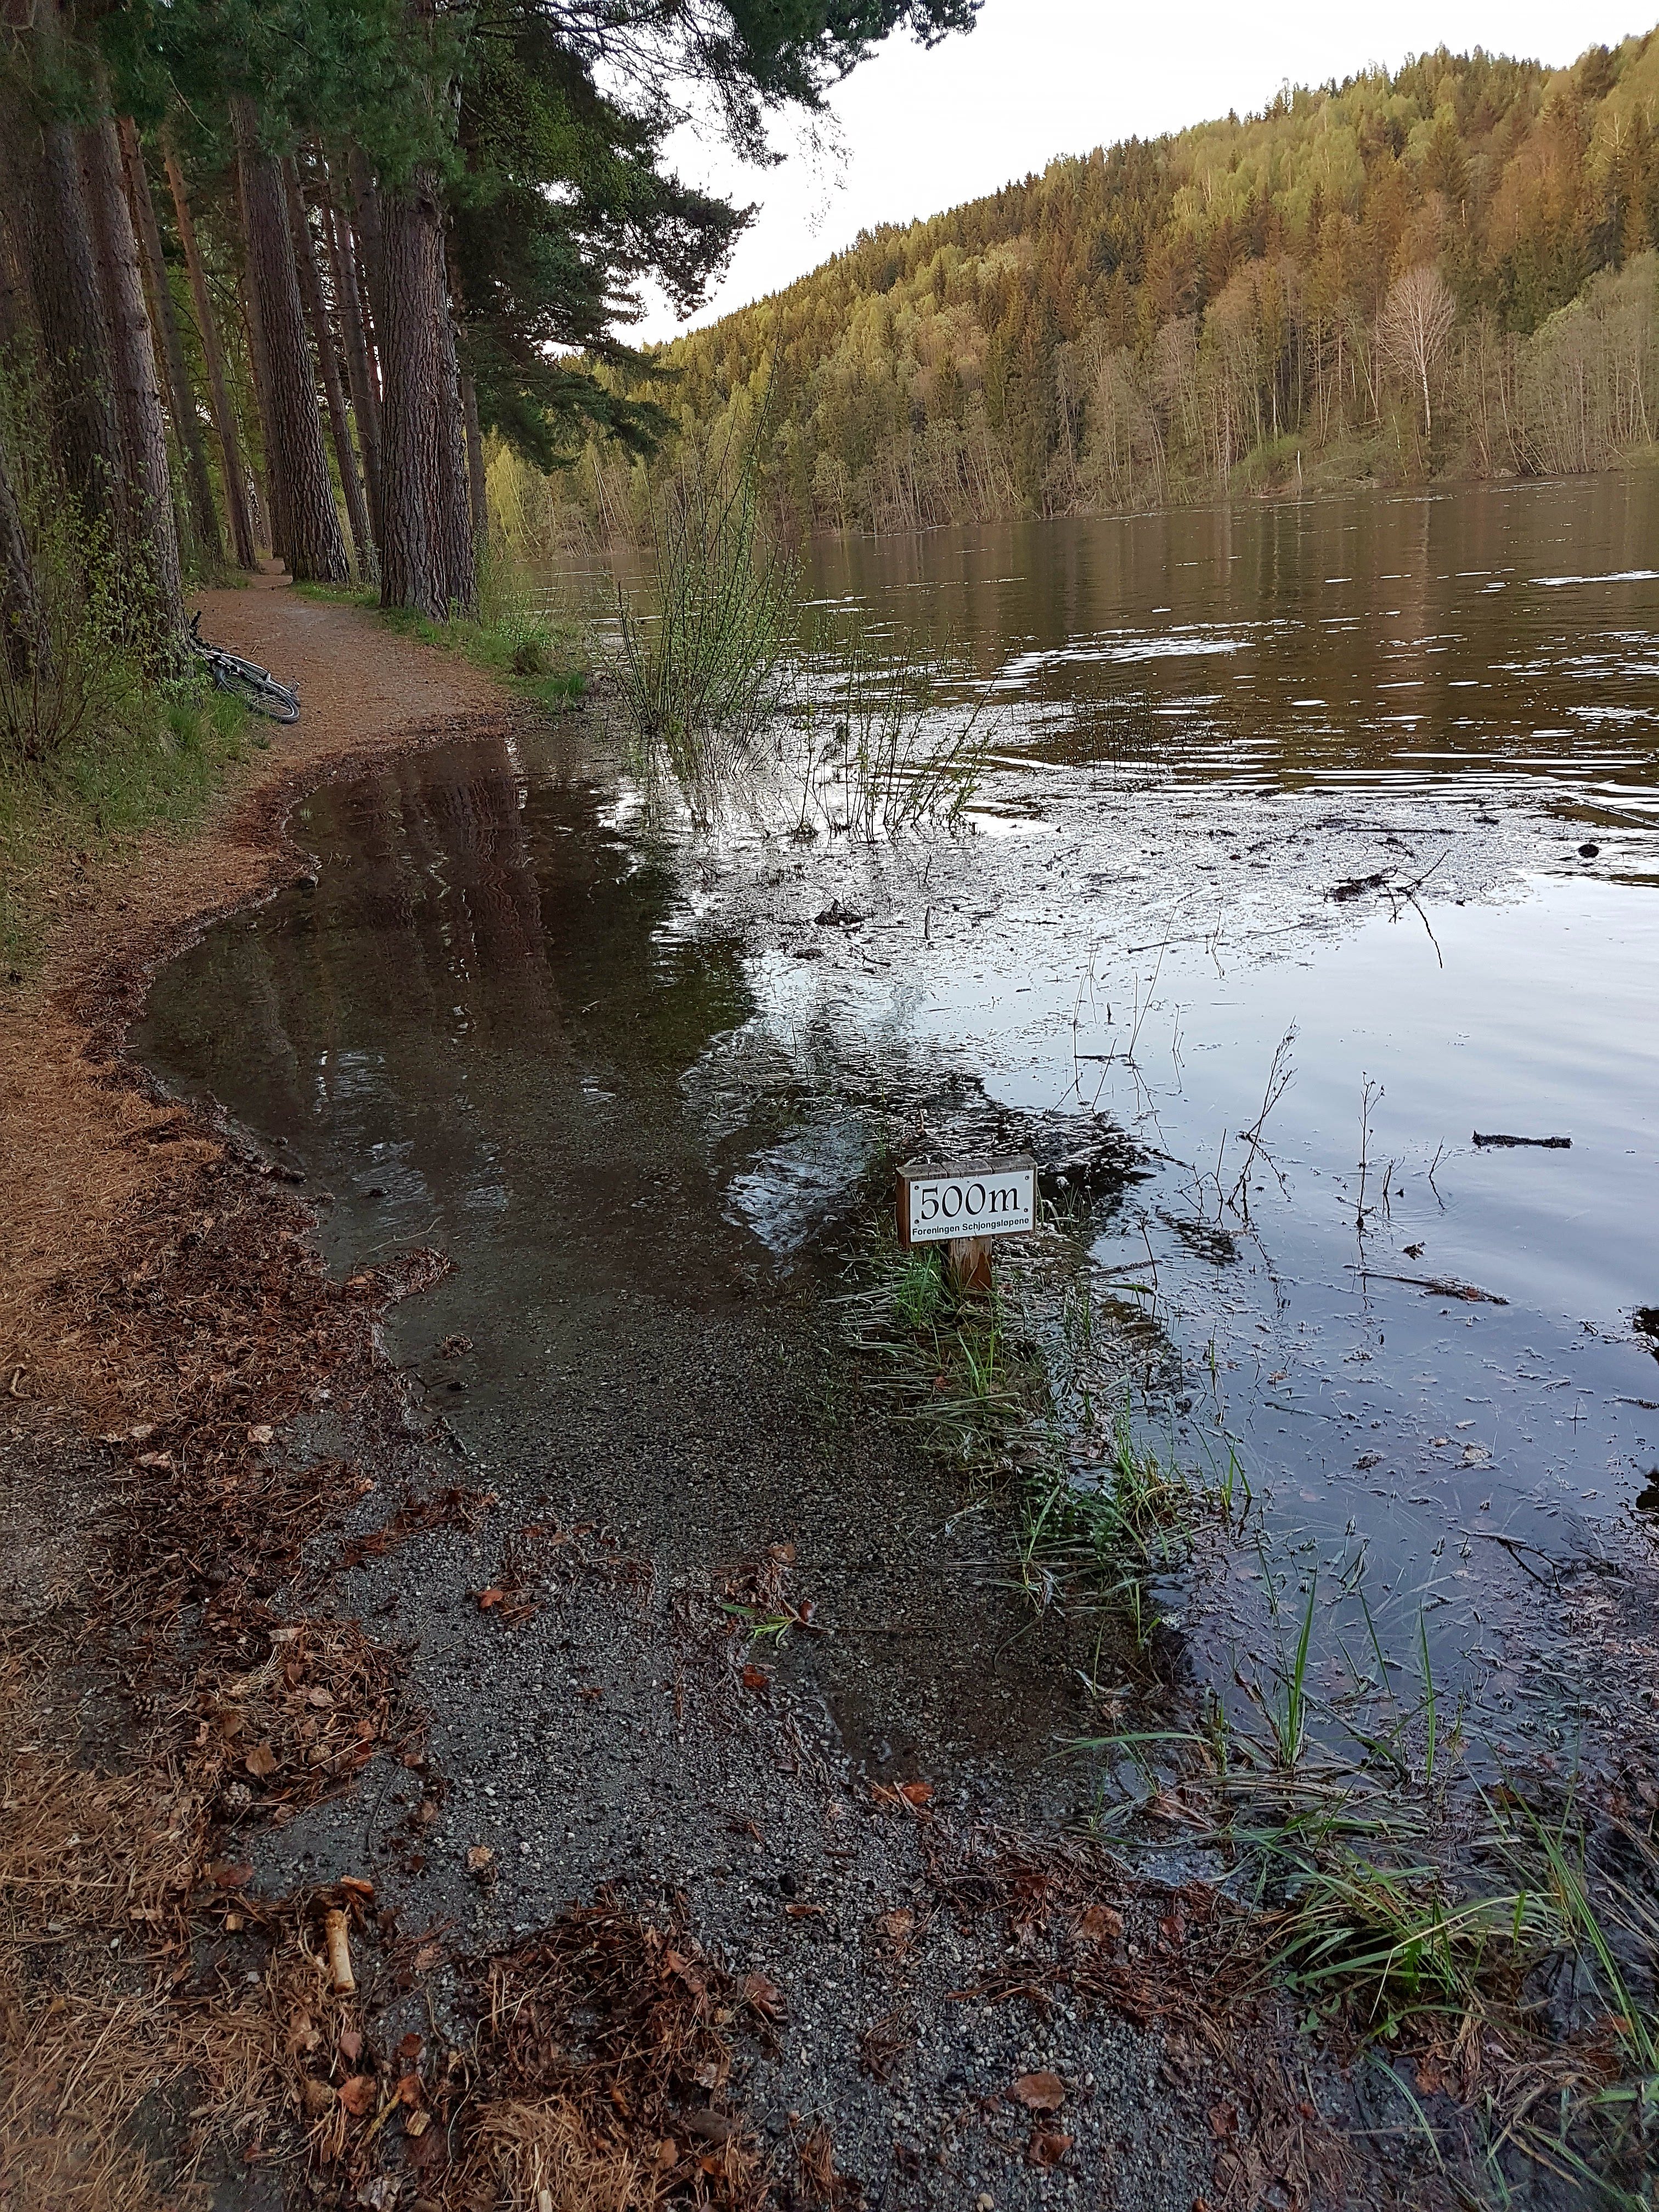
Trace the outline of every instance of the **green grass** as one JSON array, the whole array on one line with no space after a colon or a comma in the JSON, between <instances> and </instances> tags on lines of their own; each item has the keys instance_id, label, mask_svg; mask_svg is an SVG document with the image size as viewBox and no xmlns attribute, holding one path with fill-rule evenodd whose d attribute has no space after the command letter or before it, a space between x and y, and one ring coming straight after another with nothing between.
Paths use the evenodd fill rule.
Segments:
<instances>
[{"instance_id":1,"label":"green grass","mask_svg":"<svg viewBox=\"0 0 1659 2212\"><path fill-rule=\"evenodd\" d=\"M188 828L219 789L228 769L270 741L234 700L187 681L153 686L134 678L112 713L92 720L46 763L20 763L0 755L0 983L24 980L38 965L63 878L112 854L137 834L157 826Z\"/></svg>"},{"instance_id":2,"label":"green grass","mask_svg":"<svg viewBox=\"0 0 1659 2212\"><path fill-rule=\"evenodd\" d=\"M1060 1300L1070 1361L1046 1357L1032 1324L1036 1297L1004 1275L988 1296L957 1296L938 1250L902 1251L884 1231L853 1263L859 1286L840 1301L844 1326L874 1391L918 1437L924 1449L955 1468L969 1486L1000 1497L1014 1521L1011 1580L1032 1605L1110 1609L1137 1651L1146 1646L1162 1618L1146 1589L1149 1577L1176 1570L1188 1559L1199 1521L1225 1509L1220 1489L1186 1473L1136 1435L1127 1394L1105 1419L1076 1379L1079 1350L1093 1345L1086 1283ZM1073 1466L1072 1451L1085 1431L1099 1456L1088 1467Z\"/></svg>"}]
</instances>

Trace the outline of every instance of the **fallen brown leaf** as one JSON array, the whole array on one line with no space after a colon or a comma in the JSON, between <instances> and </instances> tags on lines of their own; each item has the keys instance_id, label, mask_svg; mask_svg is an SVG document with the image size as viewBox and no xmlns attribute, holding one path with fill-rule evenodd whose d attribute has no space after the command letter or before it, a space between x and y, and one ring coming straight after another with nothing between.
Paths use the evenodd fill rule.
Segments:
<instances>
[{"instance_id":1,"label":"fallen brown leaf","mask_svg":"<svg viewBox=\"0 0 1659 2212\"><path fill-rule=\"evenodd\" d=\"M1057 2110L1064 2102L1067 2093L1064 2083L1051 2071L1024 2073L1013 2084L1013 2094L1028 2110L1048 2113Z\"/></svg>"},{"instance_id":2,"label":"fallen brown leaf","mask_svg":"<svg viewBox=\"0 0 1659 2212\"><path fill-rule=\"evenodd\" d=\"M492 1869L495 1860L492 1847L486 1844L476 1844L468 1848L465 1857L466 1871L476 1879L483 1879Z\"/></svg>"},{"instance_id":3,"label":"fallen brown leaf","mask_svg":"<svg viewBox=\"0 0 1659 2212\"><path fill-rule=\"evenodd\" d=\"M366 2075L355 2075L340 2085L337 2093L339 2102L355 2117L361 2117L368 2112L374 2101L374 2087L373 2076Z\"/></svg>"},{"instance_id":4,"label":"fallen brown leaf","mask_svg":"<svg viewBox=\"0 0 1659 2212\"><path fill-rule=\"evenodd\" d=\"M243 1762L246 1770L258 1778L263 1778L275 1772L280 1762L271 1746L267 1742L256 1745L246 1753Z\"/></svg>"},{"instance_id":5,"label":"fallen brown leaf","mask_svg":"<svg viewBox=\"0 0 1659 2212\"><path fill-rule=\"evenodd\" d=\"M1073 2137L1069 2134L1038 2130L1032 2137L1029 2153L1031 2163L1041 2168L1051 2170L1060 2164L1073 2146Z\"/></svg>"},{"instance_id":6,"label":"fallen brown leaf","mask_svg":"<svg viewBox=\"0 0 1659 2212\"><path fill-rule=\"evenodd\" d=\"M932 1784L919 1781L898 1784L898 1793L907 1803L915 1808L921 1808L929 1803L934 1793Z\"/></svg>"},{"instance_id":7,"label":"fallen brown leaf","mask_svg":"<svg viewBox=\"0 0 1659 2212\"><path fill-rule=\"evenodd\" d=\"M741 1984L741 1993L751 2008L770 2019L777 2019L782 2009L782 1996L778 1985L763 1972L753 1971L745 1975Z\"/></svg>"},{"instance_id":8,"label":"fallen brown leaf","mask_svg":"<svg viewBox=\"0 0 1659 2212\"><path fill-rule=\"evenodd\" d=\"M253 1869L251 1865L229 1863L223 1863L208 1867L209 1876L218 1887L227 1889L239 1889L246 1886L252 1879Z\"/></svg>"},{"instance_id":9,"label":"fallen brown leaf","mask_svg":"<svg viewBox=\"0 0 1659 2212\"><path fill-rule=\"evenodd\" d=\"M1124 1924L1121 1914L1103 1904L1096 1903L1088 1907L1077 1923L1077 1934L1085 1939L1095 1942L1115 1942L1123 1935Z\"/></svg>"}]
</instances>

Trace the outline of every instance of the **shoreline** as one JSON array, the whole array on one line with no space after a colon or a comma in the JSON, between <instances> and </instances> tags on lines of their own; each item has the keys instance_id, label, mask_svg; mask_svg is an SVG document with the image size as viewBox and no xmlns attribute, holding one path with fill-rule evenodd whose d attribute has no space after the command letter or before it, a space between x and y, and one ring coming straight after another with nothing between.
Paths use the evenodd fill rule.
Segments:
<instances>
[{"instance_id":1,"label":"shoreline","mask_svg":"<svg viewBox=\"0 0 1659 2212\"><path fill-rule=\"evenodd\" d=\"M641 2177L654 2148L665 2202L856 2203L887 2170L935 2176L922 2201L955 2203L963 2179L992 2179L996 2203L1027 2202L1115 2165L1127 2204L1196 2197L1264 2131L1307 2135L1285 2067L1236 2075L1222 2020L1236 2002L1256 2018L1248 1932L1211 1889L1142 1881L1091 1848L988 1834L915 1786L860 1789L825 1763L812 1697L787 1679L757 1700L730 1607L781 1599L787 1547L662 1584L601 1534L576 1542L526 1613L564 1601L571 1634L623 1698L569 1712L554 1802L611 1808L596 1854L536 1843L545 1903L526 1923L506 1843L467 1842L516 1750L452 1738L472 1659L417 1680L406 1636L370 1626L397 1607L414 1559L451 1583L476 1650L501 1648L502 1630L476 1599L477 1530L530 1504L473 1488L380 1346L380 1316L446 1264L421 1252L341 1285L325 1276L295 1178L210 1112L165 1098L125 1054L125 1033L155 970L222 915L269 896L299 859L284 825L300 798L340 775L511 725L511 710L469 701L364 732L331 716L302 758L260 755L181 844L146 840L140 901L111 875L88 885L72 936L58 924L40 983L6 1008L0 1038L21 1045L4 1098L7 1150L29 1164L6 1297L11 1419L3 1439L13 1666L0 1718L15 1828L0 1875L28 1904L0 1941L0 1986L27 2031L8 2056L19 2091L5 2118L21 2209L164 2203L194 2157L228 2204L264 2203L258 2171L307 2145L298 2203L374 2172L401 2173L416 2205L473 2203L462 2189L508 2180L489 2129L535 2087L586 2160ZM685 2057L661 2078L629 2059L613 2085L661 2136L650 2145L589 2094L599 2053L533 2084L478 2024L465 2087L453 2074L478 1979L545 1973L598 1916L635 1965L630 2004ZM1180 2080L1243 2112L1243 2143L1176 2125L1177 2087L1144 2110L1175 2020L1203 2026L1204 2057L1180 2060ZM1035 2028L1000 1962L1010 1944L1045 1953L1060 2013ZM381 2080L441 2020L415 2064L410 2112L369 2158ZM312 1962L341 1914L362 1994L326 1994ZM464 2151L436 2172L410 2118L439 2112ZM146 2146L127 2127L141 2082L163 2095ZM399 1892L456 1937L420 1950ZM1194 2010L1200 1955L1235 1994ZM52 2080L76 2081L74 2106L39 2131ZM573 1966L568 2001L585 2014L608 1997ZM1313 2126L1314 2166L1337 2172L1335 2138ZM630 1817L643 1745L649 1825ZM183 2114L204 2092L216 2122L204 2133ZM405 1796L415 1808L388 1841L374 1838ZM711 1871L700 1836L732 1835ZM1033 1881L1053 1904L1030 1920Z\"/></svg>"}]
</instances>

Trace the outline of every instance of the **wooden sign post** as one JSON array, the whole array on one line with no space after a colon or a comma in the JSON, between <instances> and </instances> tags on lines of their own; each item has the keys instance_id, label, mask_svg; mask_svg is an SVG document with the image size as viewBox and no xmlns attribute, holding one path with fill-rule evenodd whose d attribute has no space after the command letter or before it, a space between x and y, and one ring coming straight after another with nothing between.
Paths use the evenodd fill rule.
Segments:
<instances>
[{"instance_id":1,"label":"wooden sign post","mask_svg":"<svg viewBox=\"0 0 1659 2212\"><path fill-rule=\"evenodd\" d=\"M991 1291L991 1246L994 1238L1031 1232L1036 1224L1036 1168L1031 1160L1018 1158L943 1168L920 1162L908 1163L897 1170L897 1230L900 1243L907 1249L933 1243L946 1243L952 1280L959 1293Z\"/></svg>"}]
</instances>

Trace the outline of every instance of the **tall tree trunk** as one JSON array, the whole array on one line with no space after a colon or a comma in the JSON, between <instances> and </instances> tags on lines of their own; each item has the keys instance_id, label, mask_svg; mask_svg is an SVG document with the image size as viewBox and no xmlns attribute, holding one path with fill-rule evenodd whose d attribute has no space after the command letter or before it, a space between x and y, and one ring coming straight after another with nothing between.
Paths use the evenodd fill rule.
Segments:
<instances>
[{"instance_id":1,"label":"tall tree trunk","mask_svg":"<svg viewBox=\"0 0 1659 2212\"><path fill-rule=\"evenodd\" d=\"M253 504L256 536L262 535L278 559L285 562L288 532L286 500L280 482L273 477L268 434L270 374L257 299L245 265L238 274L237 295L247 342L249 380L253 394L255 412L261 427L261 466L256 471L250 465L250 486ZM265 527L261 534L258 518L263 509Z\"/></svg>"},{"instance_id":2,"label":"tall tree trunk","mask_svg":"<svg viewBox=\"0 0 1659 2212\"><path fill-rule=\"evenodd\" d=\"M379 392L384 400L384 326L386 313L385 250L380 193L362 149L354 145L348 149L348 174L352 197L352 211L364 297L365 321L374 334L375 350L382 369Z\"/></svg>"},{"instance_id":3,"label":"tall tree trunk","mask_svg":"<svg viewBox=\"0 0 1659 2212\"><path fill-rule=\"evenodd\" d=\"M282 166L301 294L321 371L332 437L360 574L367 578L377 565L361 476L350 433L334 333L325 301L309 221L294 161L289 157Z\"/></svg>"},{"instance_id":4,"label":"tall tree trunk","mask_svg":"<svg viewBox=\"0 0 1659 2212\"><path fill-rule=\"evenodd\" d=\"M281 549L295 580L348 581L349 565L329 478L281 173L276 160L260 148L252 102L240 95L231 100L249 264L250 288L265 359L265 425L269 481L284 520L287 544Z\"/></svg>"},{"instance_id":5,"label":"tall tree trunk","mask_svg":"<svg viewBox=\"0 0 1659 2212\"><path fill-rule=\"evenodd\" d=\"M191 531L200 558L216 570L222 562L222 544L201 428L185 361L143 149L133 120L124 117L119 126L129 197L147 273L150 315L166 365L170 412L184 467Z\"/></svg>"},{"instance_id":6,"label":"tall tree trunk","mask_svg":"<svg viewBox=\"0 0 1659 2212\"><path fill-rule=\"evenodd\" d=\"M155 352L139 266L139 250L126 196L119 140L113 116L106 115L80 134L110 334L117 415L128 489L132 542L144 548L161 620L169 631L183 628L180 560Z\"/></svg>"},{"instance_id":7,"label":"tall tree trunk","mask_svg":"<svg viewBox=\"0 0 1659 2212\"><path fill-rule=\"evenodd\" d=\"M50 119L40 126L35 144L23 151L34 155L28 226L32 283L40 321L43 349L55 386L54 430L58 455L68 488L91 515L108 519L120 535L125 521L121 450L114 405L109 349L79 150L69 124ZM60 0L41 0L35 23L43 57L50 66L61 54L64 29Z\"/></svg>"},{"instance_id":8,"label":"tall tree trunk","mask_svg":"<svg viewBox=\"0 0 1659 2212\"><path fill-rule=\"evenodd\" d=\"M471 522L475 549L482 550L488 537L487 489L483 444L475 382L471 375L464 373L460 381L465 432L467 467Z\"/></svg>"},{"instance_id":9,"label":"tall tree trunk","mask_svg":"<svg viewBox=\"0 0 1659 2212\"><path fill-rule=\"evenodd\" d=\"M227 508L237 563L246 570L257 568L258 557L247 501L244 465L236 420L227 391L220 340L181 167L170 143L163 143L163 155L207 373L211 410L220 448Z\"/></svg>"},{"instance_id":10,"label":"tall tree trunk","mask_svg":"<svg viewBox=\"0 0 1659 2212\"><path fill-rule=\"evenodd\" d=\"M442 210L436 195L434 178L430 218L439 228L434 243L441 276L438 301L440 363L442 380L438 425L438 470L434 537L440 560L445 602L468 614L476 612L477 602L477 540L470 482L465 410L447 258L441 233Z\"/></svg>"},{"instance_id":11,"label":"tall tree trunk","mask_svg":"<svg viewBox=\"0 0 1659 2212\"><path fill-rule=\"evenodd\" d=\"M379 199L380 280L375 316L383 377L382 605L411 608L440 620L447 615L447 594L432 527L439 475L438 417L443 387L437 325L443 272L429 251L431 235L412 196L387 194Z\"/></svg>"},{"instance_id":12,"label":"tall tree trunk","mask_svg":"<svg viewBox=\"0 0 1659 2212\"><path fill-rule=\"evenodd\" d=\"M50 665L49 639L36 587L31 550L3 447L0 447L0 658L13 681L25 681Z\"/></svg>"},{"instance_id":13,"label":"tall tree trunk","mask_svg":"<svg viewBox=\"0 0 1659 2212\"><path fill-rule=\"evenodd\" d=\"M341 333L376 546L380 537L380 402L368 356L361 281L355 241L343 211L336 206L326 169L319 156L319 169L325 237L333 293L340 319Z\"/></svg>"},{"instance_id":14,"label":"tall tree trunk","mask_svg":"<svg viewBox=\"0 0 1659 2212\"><path fill-rule=\"evenodd\" d=\"M369 280L382 382L382 602L444 618L453 605L470 611L476 605L476 572L456 353L436 176L428 167L417 167L408 186L395 193L375 187L360 151L352 149L351 171Z\"/></svg>"}]
</instances>

